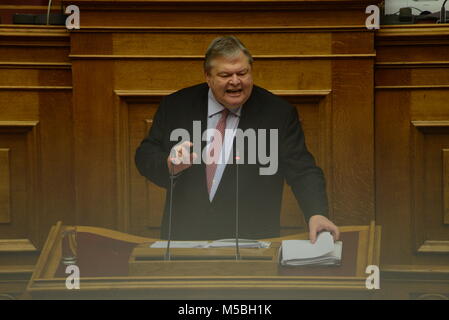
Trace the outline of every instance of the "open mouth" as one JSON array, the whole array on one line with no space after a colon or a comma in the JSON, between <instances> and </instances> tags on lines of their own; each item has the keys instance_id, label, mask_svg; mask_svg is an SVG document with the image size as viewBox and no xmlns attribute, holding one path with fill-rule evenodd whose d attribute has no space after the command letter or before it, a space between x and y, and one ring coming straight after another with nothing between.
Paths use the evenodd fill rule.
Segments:
<instances>
[{"instance_id":1,"label":"open mouth","mask_svg":"<svg viewBox=\"0 0 449 320\"><path fill-rule=\"evenodd\" d=\"M244 90L242 89L227 89L226 92L227 94L234 95L238 95Z\"/></svg>"}]
</instances>

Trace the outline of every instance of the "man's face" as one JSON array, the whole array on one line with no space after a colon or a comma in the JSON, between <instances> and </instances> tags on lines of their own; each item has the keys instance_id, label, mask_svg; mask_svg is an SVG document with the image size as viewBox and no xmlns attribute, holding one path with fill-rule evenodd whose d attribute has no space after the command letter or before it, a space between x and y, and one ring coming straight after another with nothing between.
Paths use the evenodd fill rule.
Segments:
<instances>
[{"instance_id":1,"label":"man's face","mask_svg":"<svg viewBox=\"0 0 449 320\"><path fill-rule=\"evenodd\" d=\"M212 60L212 67L209 73L206 73L206 80L214 95L217 101L229 109L237 108L243 105L248 99L251 94L253 86L253 81L251 71L251 66L246 56L242 51L239 54L233 57L219 57Z\"/></svg>"}]
</instances>

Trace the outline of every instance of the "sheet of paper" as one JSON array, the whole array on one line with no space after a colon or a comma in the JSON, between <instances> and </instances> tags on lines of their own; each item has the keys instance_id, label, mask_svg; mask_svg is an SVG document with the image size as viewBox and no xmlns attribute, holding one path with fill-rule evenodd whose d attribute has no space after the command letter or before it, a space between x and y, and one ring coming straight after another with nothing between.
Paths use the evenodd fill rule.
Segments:
<instances>
[{"instance_id":1,"label":"sheet of paper","mask_svg":"<svg viewBox=\"0 0 449 320\"><path fill-rule=\"evenodd\" d=\"M239 239L239 247L244 248L269 248L271 244L270 242L259 241L257 240ZM235 239L220 239L222 240L217 240L210 243L209 243L208 247L214 248L225 247L235 247L236 243Z\"/></svg>"},{"instance_id":2,"label":"sheet of paper","mask_svg":"<svg viewBox=\"0 0 449 320\"><path fill-rule=\"evenodd\" d=\"M208 243L208 241L171 241L170 244L170 248L203 248L207 247ZM167 246L167 241L156 241L149 247L154 248L166 248Z\"/></svg>"},{"instance_id":3,"label":"sheet of paper","mask_svg":"<svg viewBox=\"0 0 449 320\"><path fill-rule=\"evenodd\" d=\"M322 232L317 236L317 240L314 245L308 240L284 240L282 244L282 256L284 261L296 259L309 259L325 255L333 251L334 249L334 243L332 235L328 232Z\"/></svg>"},{"instance_id":4,"label":"sheet of paper","mask_svg":"<svg viewBox=\"0 0 449 320\"><path fill-rule=\"evenodd\" d=\"M171 241L170 246L172 248L219 248L236 247L235 239L222 239L209 242L210 241ZM239 247L244 248L269 248L271 244L270 242L266 242L255 240L239 239ZM152 248L167 248L167 241L157 241L150 246Z\"/></svg>"}]
</instances>

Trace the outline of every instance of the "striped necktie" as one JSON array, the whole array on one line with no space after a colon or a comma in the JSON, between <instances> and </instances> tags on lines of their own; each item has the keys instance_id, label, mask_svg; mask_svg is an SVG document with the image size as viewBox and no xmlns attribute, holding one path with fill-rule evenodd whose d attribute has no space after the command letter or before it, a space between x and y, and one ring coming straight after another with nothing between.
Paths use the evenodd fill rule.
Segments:
<instances>
[{"instance_id":1,"label":"striped necktie","mask_svg":"<svg viewBox=\"0 0 449 320\"><path fill-rule=\"evenodd\" d=\"M217 134L220 133L220 136L216 137L215 134L211 140L211 144L212 150L208 154L209 158L214 158L215 153L216 155L216 161L212 161L212 163L206 165L206 171L207 185L209 194L210 194L217 166L218 158L220 155L221 149L225 136L226 121L229 113L229 110L226 108L221 111L221 117L215 129ZM219 138L221 138L221 144L214 144L214 139Z\"/></svg>"}]
</instances>

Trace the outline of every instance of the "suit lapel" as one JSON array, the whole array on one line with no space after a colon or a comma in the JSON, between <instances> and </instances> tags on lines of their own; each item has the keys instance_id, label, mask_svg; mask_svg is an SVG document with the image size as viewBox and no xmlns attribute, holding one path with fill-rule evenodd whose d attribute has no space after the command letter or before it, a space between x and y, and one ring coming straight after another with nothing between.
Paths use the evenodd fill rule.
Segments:
<instances>
[{"instance_id":1,"label":"suit lapel","mask_svg":"<svg viewBox=\"0 0 449 320\"><path fill-rule=\"evenodd\" d=\"M206 167L204 162L202 159L202 153L206 146L206 141L202 141L202 134L207 128L208 102L208 92L209 88L207 84L208 83L204 83L204 87L200 89L200 93L197 99L194 99L195 103L193 105L191 117L192 121L189 128L193 128L193 121L200 121L201 125L200 136L201 145L199 150L194 150L194 151L199 151L199 153L197 152L197 156L201 159L201 164L194 165L193 169L197 170L197 174L200 182L199 187L201 188L200 192L205 193L208 198L206 171ZM193 129L190 130L191 137L193 137Z\"/></svg>"},{"instance_id":2,"label":"suit lapel","mask_svg":"<svg viewBox=\"0 0 449 320\"><path fill-rule=\"evenodd\" d=\"M258 98L256 90L258 89L254 86L252 93L250 97L247 101L242 108L240 121L238 127L244 131L250 128L257 129L260 118L258 107Z\"/></svg>"}]
</instances>

